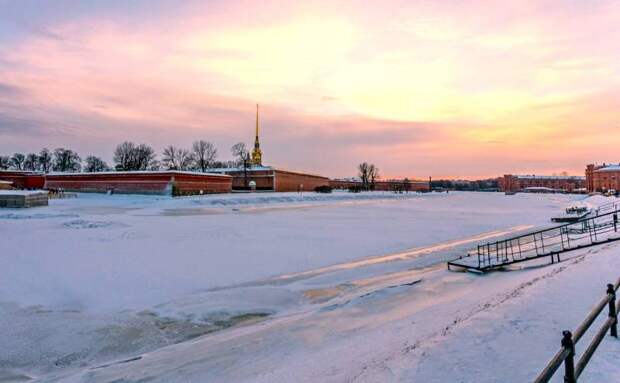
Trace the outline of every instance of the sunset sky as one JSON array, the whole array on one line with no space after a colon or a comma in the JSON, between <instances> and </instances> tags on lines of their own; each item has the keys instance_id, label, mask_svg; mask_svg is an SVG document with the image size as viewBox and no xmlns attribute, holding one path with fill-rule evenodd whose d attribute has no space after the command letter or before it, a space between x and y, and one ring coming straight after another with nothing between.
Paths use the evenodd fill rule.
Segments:
<instances>
[{"instance_id":1,"label":"sunset sky","mask_svg":"<svg viewBox=\"0 0 620 383\"><path fill-rule=\"evenodd\" d=\"M230 158L229 147L237 141L253 142L254 104L261 104L262 145L265 164L335 176L354 176L357 162L375 162L383 176L452 177L472 178L513 173L549 174L564 171L581 175L587 162L620 161L620 1L314 1L256 1L0 0L0 155L64 146L76 149L81 155L96 154L110 162L115 145L125 140L150 143L159 153L166 144L189 147L194 140L206 139L216 143L222 160Z\"/></svg>"}]
</instances>

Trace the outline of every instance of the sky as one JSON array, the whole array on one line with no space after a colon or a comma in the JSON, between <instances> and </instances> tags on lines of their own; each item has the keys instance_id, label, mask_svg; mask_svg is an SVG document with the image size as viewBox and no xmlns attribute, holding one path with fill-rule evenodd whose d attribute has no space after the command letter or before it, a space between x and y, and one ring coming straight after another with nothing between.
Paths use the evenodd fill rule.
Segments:
<instances>
[{"instance_id":1,"label":"sky","mask_svg":"<svg viewBox=\"0 0 620 383\"><path fill-rule=\"evenodd\" d=\"M479 1L287 1L37 0L0 0L0 154L37 151L44 147L72 147L83 156L95 154L110 162L115 145L126 140L151 144L159 153L167 145L187 147L200 138L216 144L220 159L230 159L230 146L237 142L253 143L255 104L261 105L261 142L264 164L338 177L355 175L358 162L375 162L383 177L425 177L484 178L510 173L549 174L564 172L583 174L586 163L620 161L620 1Z\"/></svg>"}]
</instances>

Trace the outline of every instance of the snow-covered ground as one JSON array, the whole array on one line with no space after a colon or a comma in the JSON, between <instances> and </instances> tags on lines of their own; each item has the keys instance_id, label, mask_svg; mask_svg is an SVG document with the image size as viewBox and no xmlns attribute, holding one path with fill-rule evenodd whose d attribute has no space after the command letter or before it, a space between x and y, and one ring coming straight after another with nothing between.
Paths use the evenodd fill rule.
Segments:
<instances>
[{"instance_id":1,"label":"snow-covered ground","mask_svg":"<svg viewBox=\"0 0 620 383\"><path fill-rule=\"evenodd\" d=\"M575 327L603 292L604 284L619 277L615 245L574 253L571 259L555 266L533 267L481 276L446 271L445 261L456 257L480 242L551 224L548 218L575 204L599 205L612 200L601 197L484 193L417 194L363 193L303 194L292 193L212 196L171 199L166 197L81 195L77 199L51 200L50 206L23 210L0 209L1 262L0 266L0 381L18 381L36 377L43 381L105 382L122 381L199 382L262 381L267 382L318 381L521 382L532 378L556 351L561 330ZM593 381L620 375L617 360L605 356L620 350L618 342L607 339L583 378Z\"/></svg>"}]
</instances>

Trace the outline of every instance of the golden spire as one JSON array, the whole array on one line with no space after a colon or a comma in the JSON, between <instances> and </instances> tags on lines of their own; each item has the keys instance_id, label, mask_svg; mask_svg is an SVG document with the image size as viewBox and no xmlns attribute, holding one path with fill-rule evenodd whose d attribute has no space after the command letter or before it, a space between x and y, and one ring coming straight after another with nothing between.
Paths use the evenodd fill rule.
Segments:
<instances>
[{"instance_id":1,"label":"golden spire","mask_svg":"<svg viewBox=\"0 0 620 383\"><path fill-rule=\"evenodd\" d=\"M251 155L251 159L252 165L257 166L262 166L262 153L260 148L259 137L259 106L260 105L256 104L256 130L254 148Z\"/></svg>"}]
</instances>

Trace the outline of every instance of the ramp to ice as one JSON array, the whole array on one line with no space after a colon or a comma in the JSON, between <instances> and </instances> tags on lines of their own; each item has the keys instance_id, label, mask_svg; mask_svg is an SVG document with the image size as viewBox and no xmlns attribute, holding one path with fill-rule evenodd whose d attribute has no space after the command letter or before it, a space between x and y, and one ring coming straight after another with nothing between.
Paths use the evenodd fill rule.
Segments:
<instances>
[{"instance_id":1,"label":"ramp to ice","mask_svg":"<svg viewBox=\"0 0 620 383\"><path fill-rule=\"evenodd\" d=\"M449 269L455 268L473 270L483 272L518 263L546 257L550 257L551 262L559 261L562 253L620 240L620 234L618 230L618 209L612 211L579 220L574 222L505 239L478 245L476 249L459 258L447 263Z\"/></svg>"}]
</instances>

